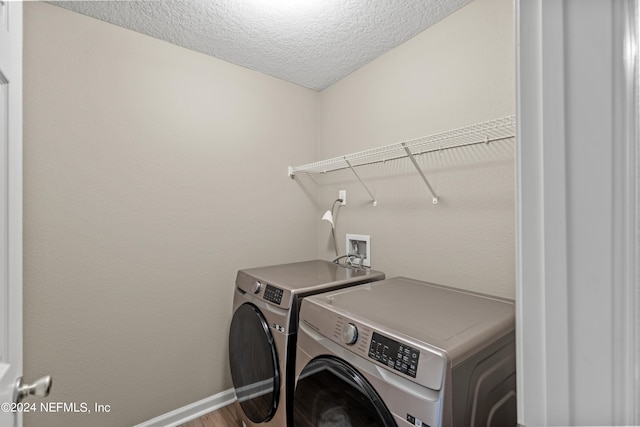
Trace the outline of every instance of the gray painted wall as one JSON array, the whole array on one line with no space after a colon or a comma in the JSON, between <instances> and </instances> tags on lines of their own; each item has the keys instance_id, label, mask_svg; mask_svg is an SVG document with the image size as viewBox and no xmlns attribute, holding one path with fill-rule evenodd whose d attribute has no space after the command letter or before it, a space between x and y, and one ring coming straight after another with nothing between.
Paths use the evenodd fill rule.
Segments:
<instances>
[{"instance_id":1,"label":"gray painted wall","mask_svg":"<svg viewBox=\"0 0 640 427\"><path fill-rule=\"evenodd\" d=\"M350 171L331 172L318 178L318 219L337 197L339 189L347 189L347 206L340 208L336 230L340 253L345 253L345 233L371 234L372 266L390 276L402 275L511 298L515 297L515 212L514 139L482 146L462 148L416 157L441 200L438 205L432 204L430 193L408 158L359 168L359 173L378 200L378 206L373 208L368 195ZM515 113L515 34L512 2L508 0L476 0L402 45L322 92L320 96L320 159L330 158L470 125ZM318 243L321 257L334 256L329 226L325 221L320 227Z\"/></svg>"},{"instance_id":2,"label":"gray painted wall","mask_svg":"<svg viewBox=\"0 0 640 427\"><path fill-rule=\"evenodd\" d=\"M43 3L25 4L24 113L24 324L25 376L31 380L48 373L55 379L51 401L94 402L111 405L109 415L39 414L26 416L26 426L120 426L136 424L231 387L227 364L227 336L235 274L242 267L314 258L317 228L313 195L291 186L286 174L287 165L316 156L316 92Z\"/></svg>"}]
</instances>

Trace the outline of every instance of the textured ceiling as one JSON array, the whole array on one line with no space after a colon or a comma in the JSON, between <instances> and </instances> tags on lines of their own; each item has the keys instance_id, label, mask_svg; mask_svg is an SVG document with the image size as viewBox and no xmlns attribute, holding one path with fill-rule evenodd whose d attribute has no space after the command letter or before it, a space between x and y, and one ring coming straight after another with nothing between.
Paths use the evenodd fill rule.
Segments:
<instances>
[{"instance_id":1,"label":"textured ceiling","mask_svg":"<svg viewBox=\"0 0 640 427\"><path fill-rule=\"evenodd\" d=\"M424 30L472 0L151 0L135 1L53 1L49 3L86 15L251 69L316 90L322 90Z\"/></svg>"}]
</instances>

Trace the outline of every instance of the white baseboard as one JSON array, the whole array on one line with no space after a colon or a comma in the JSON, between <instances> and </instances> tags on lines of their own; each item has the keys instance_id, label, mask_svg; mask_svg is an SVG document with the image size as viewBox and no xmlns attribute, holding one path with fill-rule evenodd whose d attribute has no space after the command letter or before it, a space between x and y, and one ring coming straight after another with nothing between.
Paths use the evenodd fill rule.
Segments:
<instances>
[{"instance_id":1,"label":"white baseboard","mask_svg":"<svg viewBox=\"0 0 640 427\"><path fill-rule=\"evenodd\" d=\"M234 390L233 388L221 392L201 400L182 407L142 423L133 427L175 427L197 418L210 412L214 411L232 403L236 400Z\"/></svg>"}]
</instances>

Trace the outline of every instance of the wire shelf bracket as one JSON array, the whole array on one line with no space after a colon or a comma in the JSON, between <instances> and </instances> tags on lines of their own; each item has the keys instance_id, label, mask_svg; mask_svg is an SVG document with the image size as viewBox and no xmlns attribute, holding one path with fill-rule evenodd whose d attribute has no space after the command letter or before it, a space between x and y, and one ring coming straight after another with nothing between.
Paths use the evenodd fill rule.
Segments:
<instances>
[{"instance_id":1,"label":"wire shelf bracket","mask_svg":"<svg viewBox=\"0 0 640 427\"><path fill-rule=\"evenodd\" d=\"M425 183L432 195L432 203L437 205L438 201L438 197L432 187L425 175L422 169L417 162L414 157L412 153L405 143L401 143L409 158L419 174Z\"/></svg>"},{"instance_id":2,"label":"wire shelf bracket","mask_svg":"<svg viewBox=\"0 0 640 427\"><path fill-rule=\"evenodd\" d=\"M373 206L377 206L377 201L375 197L361 178L347 158L344 159L349 168L353 173L369 195L371 197Z\"/></svg>"},{"instance_id":3,"label":"wire shelf bracket","mask_svg":"<svg viewBox=\"0 0 640 427\"><path fill-rule=\"evenodd\" d=\"M294 167L288 166L288 176L293 179L297 173L322 174L334 171L349 169L353 173L372 199L373 206L377 206L377 200L355 169L359 166L369 165L408 157L431 193L433 203L437 204L440 200L415 157L424 154L462 147L482 144L514 138L516 133L516 117L512 115L444 132L355 153Z\"/></svg>"}]
</instances>

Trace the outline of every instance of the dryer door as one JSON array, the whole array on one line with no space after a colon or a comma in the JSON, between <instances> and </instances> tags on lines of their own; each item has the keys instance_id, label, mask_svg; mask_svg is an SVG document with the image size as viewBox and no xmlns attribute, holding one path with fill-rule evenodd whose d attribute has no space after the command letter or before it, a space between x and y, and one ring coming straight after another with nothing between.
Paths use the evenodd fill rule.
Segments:
<instances>
[{"instance_id":1,"label":"dryer door","mask_svg":"<svg viewBox=\"0 0 640 427\"><path fill-rule=\"evenodd\" d=\"M362 427L398 427L392 415L378 394L366 379L352 366L340 359L333 357L322 356L312 360L302 371L297 382L294 397L294 426L299 427L320 427L339 426Z\"/></svg>"},{"instance_id":2,"label":"dryer door","mask_svg":"<svg viewBox=\"0 0 640 427\"><path fill-rule=\"evenodd\" d=\"M245 303L235 311L231 324L229 338L229 354L231 373L236 396L246 416L255 423L265 422L272 418L277 408L280 385L280 378L277 355L274 341L265 318L253 304Z\"/></svg>"}]
</instances>

